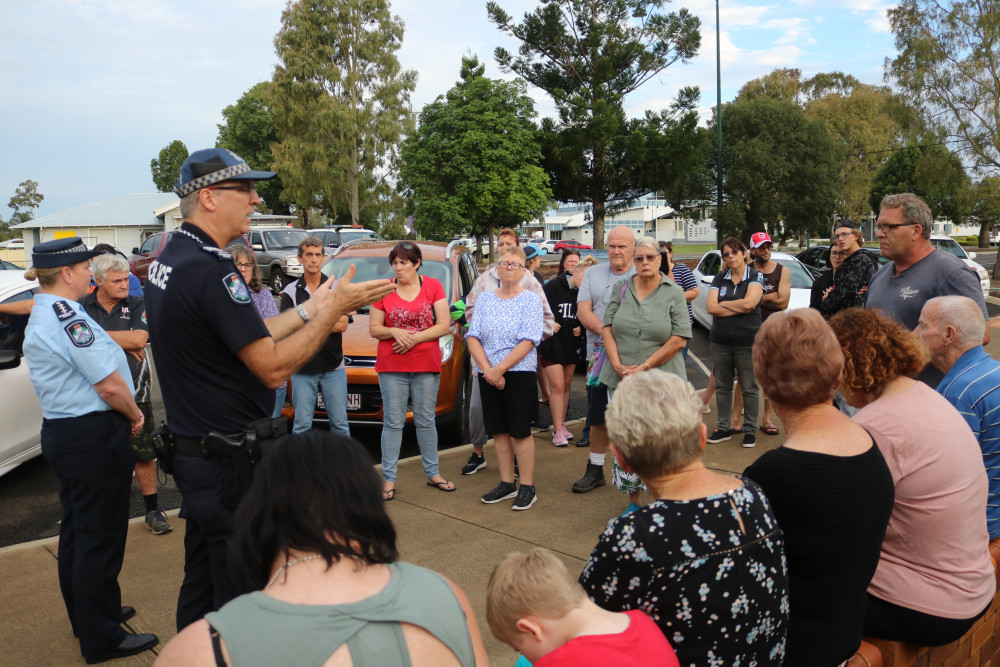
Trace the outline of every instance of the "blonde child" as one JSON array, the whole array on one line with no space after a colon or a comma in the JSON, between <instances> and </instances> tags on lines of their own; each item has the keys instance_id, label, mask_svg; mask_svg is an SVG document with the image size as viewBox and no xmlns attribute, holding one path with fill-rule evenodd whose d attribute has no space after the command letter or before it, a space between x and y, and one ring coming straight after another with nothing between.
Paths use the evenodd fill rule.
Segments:
<instances>
[{"instance_id":1,"label":"blonde child","mask_svg":"<svg viewBox=\"0 0 1000 667\"><path fill-rule=\"evenodd\" d=\"M537 548L527 552L507 554L495 567L487 587L487 622L496 637L521 653L537 667L597 665L653 664L668 667L679 666L675 654L656 624L639 610L620 613L605 611L594 604L558 558L546 549Z\"/></svg>"}]
</instances>

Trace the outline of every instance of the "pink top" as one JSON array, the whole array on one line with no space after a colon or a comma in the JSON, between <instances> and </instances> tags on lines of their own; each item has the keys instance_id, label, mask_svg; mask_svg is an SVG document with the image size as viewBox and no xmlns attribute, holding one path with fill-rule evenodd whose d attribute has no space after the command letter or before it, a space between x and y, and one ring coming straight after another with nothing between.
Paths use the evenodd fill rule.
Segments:
<instances>
[{"instance_id":1,"label":"pink top","mask_svg":"<svg viewBox=\"0 0 1000 667\"><path fill-rule=\"evenodd\" d=\"M895 502L883 543L877 569L868 589L869 593L888 602L934 616L955 619L968 619L983 610L992 600L996 587L987 549L989 539L986 521L988 481L980 448L965 420L947 400L921 381L901 394L878 399L855 414L855 421L869 430L886 460L895 485Z\"/></svg>"},{"instance_id":2,"label":"pink top","mask_svg":"<svg viewBox=\"0 0 1000 667\"><path fill-rule=\"evenodd\" d=\"M585 635L574 638L542 657L535 663L535 667L577 667L581 665L656 665L660 667L679 667L679 662L673 650L658 626L641 610L624 612L630 617L630 625L622 633L603 635Z\"/></svg>"},{"instance_id":3,"label":"pink top","mask_svg":"<svg viewBox=\"0 0 1000 667\"><path fill-rule=\"evenodd\" d=\"M373 303L371 307L385 312L384 324L386 327L403 329L412 333L423 331L435 325L434 302L446 298L442 284L434 278L421 276L421 289L412 301L406 301L394 292L383 299ZM422 342L417 344L407 352L401 355L393 351L393 339L378 341L375 371L380 372L441 372L441 350L437 339Z\"/></svg>"}]
</instances>

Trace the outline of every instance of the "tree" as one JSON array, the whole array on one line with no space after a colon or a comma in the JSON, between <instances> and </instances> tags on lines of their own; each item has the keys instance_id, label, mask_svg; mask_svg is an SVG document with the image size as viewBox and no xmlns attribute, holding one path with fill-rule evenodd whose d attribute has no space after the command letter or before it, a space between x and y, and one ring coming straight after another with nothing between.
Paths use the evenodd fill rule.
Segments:
<instances>
[{"instance_id":1,"label":"tree","mask_svg":"<svg viewBox=\"0 0 1000 667\"><path fill-rule=\"evenodd\" d=\"M228 106L222 111L223 123L218 125L217 146L228 149L242 157L252 169L270 171L273 167L273 157L270 145L278 139L273 117L265 99L268 82L261 82L251 88L233 105ZM282 184L280 176L270 180L257 182L255 186L266 207L270 212L278 214L289 214L291 211L287 202L281 200Z\"/></svg>"},{"instance_id":2,"label":"tree","mask_svg":"<svg viewBox=\"0 0 1000 667\"><path fill-rule=\"evenodd\" d=\"M887 79L895 82L916 108L923 108L931 119L944 127L951 136L961 140L966 153L978 168L1000 169L1000 24L996 2L977 0L942 2L935 0L904 0L888 12L890 26L899 55L893 60L886 59Z\"/></svg>"},{"instance_id":3,"label":"tree","mask_svg":"<svg viewBox=\"0 0 1000 667\"><path fill-rule=\"evenodd\" d=\"M969 210L970 202L970 180L959 157L942 146L935 144L910 146L894 153L876 175L872 183L869 201L872 211L878 211L883 197L887 194L910 192L922 197L927 203L935 217L946 217L956 225L962 223Z\"/></svg>"},{"instance_id":4,"label":"tree","mask_svg":"<svg viewBox=\"0 0 1000 667\"><path fill-rule=\"evenodd\" d=\"M499 81L484 77L485 68L475 56L462 58L459 82L445 94L423 108L416 132L408 137L401 151L400 189L408 196L407 211L414 214L414 227L424 237L443 240L462 235L486 236L491 244L495 228L520 225L523 221L540 218L551 201L548 177L539 165L541 153L535 140L534 107L523 80Z\"/></svg>"},{"instance_id":5,"label":"tree","mask_svg":"<svg viewBox=\"0 0 1000 667\"><path fill-rule=\"evenodd\" d=\"M494 1L487 4L488 19L521 43L516 56L498 47L494 56L503 70L514 72L551 95L558 111L558 121L546 118L542 124L543 161L552 179L552 190L559 201L592 203L595 247L604 248L604 221L608 201L622 203L644 193L629 169L633 161L625 152L627 124L623 108L624 98L676 62L689 62L700 46L700 20L684 9L667 14L658 13L665 0L544 0L518 24Z\"/></svg>"},{"instance_id":6,"label":"tree","mask_svg":"<svg viewBox=\"0 0 1000 667\"><path fill-rule=\"evenodd\" d=\"M174 140L160 151L158 157L153 159L150 164L153 181L159 192L169 192L173 191L179 175L182 164L187 158L189 154L188 149L182 141Z\"/></svg>"},{"instance_id":7,"label":"tree","mask_svg":"<svg viewBox=\"0 0 1000 667\"><path fill-rule=\"evenodd\" d=\"M720 214L731 233L737 229L745 239L751 232L764 231L779 235L782 241L792 233L810 233L827 228L835 210L839 189L840 150L820 122L808 119L802 109L792 102L759 97L724 105L722 117L723 139L723 189L725 201Z\"/></svg>"},{"instance_id":8,"label":"tree","mask_svg":"<svg viewBox=\"0 0 1000 667\"><path fill-rule=\"evenodd\" d=\"M989 247L989 238L991 230L1000 226L1000 177L988 176L972 186L970 217L980 224L979 239L978 243L979 247ZM994 277L998 271L996 266L999 262L994 265Z\"/></svg>"},{"instance_id":9,"label":"tree","mask_svg":"<svg viewBox=\"0 0 1000 667\"><path fill-rule=\"evenodd\" d=\"M29 179L20 183L8 203L8 207L14 209L15 213L11 219L10 224L17 224L34 218L38 207L44 199L44 195L38 192L38 182Z\"/></svg>"},{"instance_id":10,"label":"tree","mask_svg":"<svg viewBox=\"0 0 1000 667\"><path fill-rule=\"evenodd\" d=\"M332 215L349 211L351 223L358 224L365 207L392 199L391 180L402 136L413 127L408 98L415 85L416 72L402 70L395 54L402 42L403 22L390 14L387 0L302 0L289 4L282 14L282 26L274 41L280 62L265 97L273 114L279 140L272 145L275 169L283 177L285 201L316 207Z\"/></svg>"}]
</instances>

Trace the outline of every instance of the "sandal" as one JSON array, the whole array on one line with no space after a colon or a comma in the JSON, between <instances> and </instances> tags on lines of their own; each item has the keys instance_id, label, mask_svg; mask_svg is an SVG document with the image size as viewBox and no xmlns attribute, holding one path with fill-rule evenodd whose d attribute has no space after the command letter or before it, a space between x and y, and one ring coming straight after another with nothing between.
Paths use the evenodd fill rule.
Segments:
<instances>
[{"instance_id":1,"label":"sandal","mask_svg":"<svg viewBox=\"0 0 1000 667\"><path fill-rule=\"evenodd\" d=\"M444 492L454 492L457 488L454 484L447 480L443 480L439 482L429 481L427 483L428 486L435 487Z\"/></svg>"},{"instance_id":2,"label":"sandal","mask_svg":"<svg viewBox=\"0 0 1000 667\"><path fill-rule=\"evenodd\" d=\"M768 435L774 436L775 435L779 435L780 431L775 425L771 424L766 424L760 427L760 429L763 432Z\"/></svg>"},{"instance_id":3,"label":"sandal","mask_svg":"<svg viewBox=\"0 0 1000 667\"><path fill-rule=\"evenodd\" d=\"M389 489L383 489L383 499L387 502L393 500L394 496L395 488Z\"/></svg>"}]
</instances>

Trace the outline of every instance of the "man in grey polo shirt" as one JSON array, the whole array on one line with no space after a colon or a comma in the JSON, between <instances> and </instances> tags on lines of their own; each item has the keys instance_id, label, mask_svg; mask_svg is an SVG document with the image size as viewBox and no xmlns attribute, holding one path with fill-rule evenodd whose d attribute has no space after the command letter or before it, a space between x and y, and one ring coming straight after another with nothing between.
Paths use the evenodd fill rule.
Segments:
<instances>
[{"instance_id":1,"label":"man in grey polo shirt","mask_svg":"<svg viewBox=\"0 0 1000 667\"><path fill-rule=\"evenodd\" d=\"M989 319L978 276L957 257L934 247L929 241L934 217L924 199L912 193L885 195L881 203L876 236L881 254L892 261L879 269L872 278L867 291L865 307L879 309L911 330L916 329L922 308L927 301L935 297L953 295L966 296L977 303L985 319ZM929 363L919 378L932 387L936 387L944 374ZM990 341L990 329L987 325L983 345Z\"/></svg>"}]
</instances>

